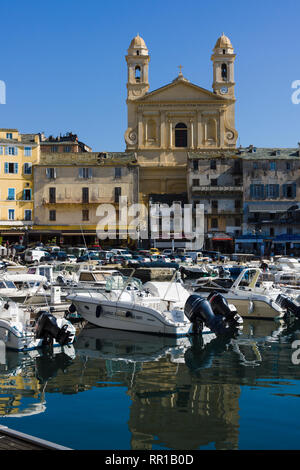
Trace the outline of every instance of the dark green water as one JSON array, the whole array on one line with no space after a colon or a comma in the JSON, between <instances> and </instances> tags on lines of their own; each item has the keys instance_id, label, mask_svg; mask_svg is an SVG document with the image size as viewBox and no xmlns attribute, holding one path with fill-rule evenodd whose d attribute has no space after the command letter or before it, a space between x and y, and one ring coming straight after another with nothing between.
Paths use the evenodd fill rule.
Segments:
<instances>
[{"instance_id":1,"label":"dark green water","mask_svg":"<svg viewBox=\"0 0 300 470\"><path fill-rule=\"evenodd\" d=\"M242 335L227 341L213 339L206 344L185 338L178 342L167 338L99 329L86 329L81 332L74 347L53 355L34 352L26 354L7 353L5 364L0 364L0 424L75 449L164 449L181 450L210 449L300 449L300 441L300 356L300 323L287 327L268 321L245 321Z\"/></svg>"}]
</instances>

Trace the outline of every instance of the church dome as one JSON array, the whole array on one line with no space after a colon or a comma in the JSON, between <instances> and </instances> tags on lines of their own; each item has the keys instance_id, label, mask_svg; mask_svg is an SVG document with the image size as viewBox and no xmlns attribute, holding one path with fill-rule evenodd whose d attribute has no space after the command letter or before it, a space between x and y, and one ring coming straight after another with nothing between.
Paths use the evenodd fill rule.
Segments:
<instances>
[{"instance_id":1,"label":"church dome","mask_svg":"<svg viewBox=\"0 0 300 470\"><path fill-rule=\"evenodd\" d=\"M129 47L129 50L133 49L135 50L137 49L146 50L148 51L147 47L143 38L139 36L139 34L132 39L132 40Z\"/></svg>"},{"instance_id":2,"label":"church dome","mask_svg":"<svg viewBox=\"0 0 300 470\"><path fill-rule=\"evenodd\" d=\"M213 49L220 48L229 49L233 49L233 47L230 40L227 36L222 33L222 36L219 37L215 45L215 48Z\"/></svg>"}]
</instances>

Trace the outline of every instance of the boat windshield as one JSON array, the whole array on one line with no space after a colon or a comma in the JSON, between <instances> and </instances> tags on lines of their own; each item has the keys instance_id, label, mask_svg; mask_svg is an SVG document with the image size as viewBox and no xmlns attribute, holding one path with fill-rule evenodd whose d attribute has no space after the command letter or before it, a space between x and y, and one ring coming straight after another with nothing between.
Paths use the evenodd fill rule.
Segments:
<instances>
[{"instance_id":1,"label":"boat windshield","mask_svg":"<svg viewBox=\"0 0 300 470\"><path fill-rule=\"evenodd\" d=\"M16 289L16 285L11 281L5 281L5 283L2 281L0 281L0 286L1 290L3 288L8 288L12 289L10 288Z\"/></svg>"}]
</instances>

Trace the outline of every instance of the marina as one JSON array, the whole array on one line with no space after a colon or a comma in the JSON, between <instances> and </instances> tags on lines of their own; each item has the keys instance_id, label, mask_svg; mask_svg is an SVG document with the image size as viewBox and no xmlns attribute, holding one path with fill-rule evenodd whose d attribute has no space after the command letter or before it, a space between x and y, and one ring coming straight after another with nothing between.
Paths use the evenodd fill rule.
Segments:
<instances>
[{"instance_id":1,"label":"marina","mask_svg":"<svg viewBox=\"0 0 300 470\"><path fill-rule=\"evenodd\" d=\"M298 415L297 401L300 376L300 324L298 292L293 286L276 283L276 275L282 271L282 262L269 260L270 267L256 261L246 263L206 261L188 265L181 264L166 276L151 269L151 280L145 282L135 277L137 269L124 272L125 267L94 262L74 265L73 274L55 262L48 265L46 291L50 292L41 303L27 305L26 301L3 298L0 310L0 322L7 321L13 329L14 315L26 315L33 335L26 347L11 347L12 332L2 336L0 360L0 425L12 432L3 439L3 446L8 449L43 448L44 442L57 449L92 450L118 449L123 450L272 449L297 448L298 428L291 435L287 433ZM2 274L4 280L7 271L23 271L23 275L38 276L47 266L41 263L9 266L9 260L4 261L7 265ZM200 279L210 282L226 278L230 285L221 291L206 290ZM275 414L277 425L261 435L263 422L266 427ZM36 338L37 325L41 316L45 333ZM162 314L162 320L171 330L161 329L155 324ZM65 322L64 332L71 332L63 339L61 322ZM25 441L19 438L22 434L35 437ZM269 315L270 305L276 314ZM85 429L84 437L78 429Z\"/></svg>"}]
</instances>

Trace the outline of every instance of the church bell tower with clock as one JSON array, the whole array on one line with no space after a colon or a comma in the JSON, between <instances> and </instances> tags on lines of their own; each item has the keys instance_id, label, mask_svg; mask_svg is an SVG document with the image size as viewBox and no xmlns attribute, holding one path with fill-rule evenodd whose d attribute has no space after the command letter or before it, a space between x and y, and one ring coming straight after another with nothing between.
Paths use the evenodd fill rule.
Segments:
<instances>
[{"instance_id":1,"label":"church bell tower with clock","mask_svg":"<svg viewBox=\"0 0 300 470\"><path fill-rule=\"evenodd\" d=\"M236 55L234 52L230 39L223 34L218 39L214 48L211 58L213 62L213 83L212 87L215 93L221 95L225 98L229 98L234 99L234 88L235 84L234 79L234 62Z\"/></svg>"},{"instance_id":2,"label":"church bell tower with clock","mask_svg":"<svg viewBox=\"0 0 300 470\"><path fill-rule=\"evenodd\" d=\"M127 100L134 100L141 97L146 94L149 88L148 71L148 66L150 59L147 47L143 39L138 35L134 37L130 44L126 58L128 69L127 92Z\"/></svg>"}]
</instances>

